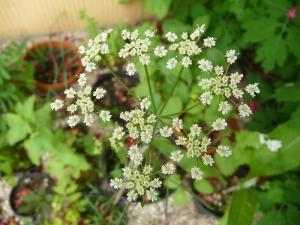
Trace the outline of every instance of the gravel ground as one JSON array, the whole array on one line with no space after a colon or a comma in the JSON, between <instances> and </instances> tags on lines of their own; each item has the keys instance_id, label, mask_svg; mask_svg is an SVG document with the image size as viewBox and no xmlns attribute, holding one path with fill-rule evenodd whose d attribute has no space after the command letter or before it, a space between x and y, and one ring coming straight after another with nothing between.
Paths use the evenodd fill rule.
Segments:
<instances>
[{"instance_id":1,"label":"gravel ground","mask_svg":"<svg viewBox=\"0 0 300 225\"><path fill-rule=\"evenodd\" d=\"M139 205L133 205L129 206L128 211L128 225L218 225L219 219L215 216L203 209L196 208L193 201L191 196L189 196L188 204L180 207L175 206L171 196L168 202L167 217L165 210L165 201L161 201L157 203L149 204L145 205L142 209Z\"/></svg>"}]
</instances>

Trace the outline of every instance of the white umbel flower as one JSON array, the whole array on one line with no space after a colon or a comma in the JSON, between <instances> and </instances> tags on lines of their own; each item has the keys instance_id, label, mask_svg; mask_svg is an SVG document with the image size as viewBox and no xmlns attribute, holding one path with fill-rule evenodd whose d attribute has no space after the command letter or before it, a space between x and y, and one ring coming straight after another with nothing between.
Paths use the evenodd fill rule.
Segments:
<instances>
[{"instance_id":1,"label":"white umbel flower","mask_svg":"<svg viewBox=\"0 0 300 225\"><path fill-rule=\"evenodd\" d=\"M242 117L247 117L252 114L252 112L250 108L247 104L242 104L238 107L239 115Z\"/></svg>"},{"instance_id":2,"label":"white umbel flower","mask_svg":"<svg viewBox=\"0 0 300 225\"><path fill-rule=\"evenodd\" d=\"M183 57L181 62L183 66L183 67L188 68L191 64L192 66L192 59L191 61L190 57L186 56L184 57Z\"/></svg>"},{"instance_id":3,"label":"white umbel flower","mask_svg":"<svg viewBox=\"0 0 300 225\"><path fill-rule=\"evenodd\" d=\"M157 46L154 51L154 54L159 57L163 57L166 56L167 52L166 48L164 47L166 46Z\"/></svg>"},{"instance_id":4,"label":"white umbel flower","mask_svg":"<svg viewBox=\"0 0 300 225\"><path fill-rule=\"evenodd\" d=\"M123 185L123 180L120 178L113 178L115 179L111 179L110 182L110 186L115 189L120 189Z\"/></svg>"},{"instance_id":5,"label":"white umbel flower","mask_svg":"<svg viewBox=\"0 0 300 225\"><path fill-rule=\"evenodd\" d=\"M132 76L135 74L136 70L135 64L133 63L128 63L126 67L126 71L127 75Z\"/></svg>"},{"instance_id":6,"label":"white umbel flower","mask_svg":"<svg viewBox=\"0 0 300 225\"><path fill-rule=\"evenodd\" d=\"M167 66L166 67L171 70L171 69L175 68L178 62L177 59L173 58L169 59L167 62Z\"/></svg>"},{"instance_id":7,"label":"white umbel flower","mask_svg":"<svg viewBox=\"0 0 300 225\"><path fill-rule=\"evenodd\" d=\"M212 166L214 164L214 160L211 155L206 154L202 156L202 160L205 166L206 165L207 167L207 165Z\"/></svg>"},{"instance_id":8,"label":"white umbel flower","mask_svg":"<svg viewBox=\"0 0 300 225\"><path fill-rule=\"evenodd\" d=\"M183 130L183 123L182 119L177 118L173 118L172 122L172 126L175 130L180 131L182 128Z\"/></svg>"},{"instance_id":9,"label":"white umbel flower","mask_svg":"<svg viewBox=\"0 0 300 225\"><path fill-rule=\"evenodd\" d=\"M227 124L228 123L224 120L226 119L220 118L217 119L217 120L212 123L213 130L217 131L224 130L226 128Z\"/></svg>"},{"instance_id":10,"label":"white umbel flower","mask_svg":"<svg viewBox=\"0 0 300 225\"><path fill-rule=\"evenodd\" d=\"M267 140L265 144L266 144L267 148L272 152L277 152L281 147L282 149L282 142L278 140L274 140L268 139L270 140Z\"/></svg>"},{"instance_id":11,"label":"white umbel flower","mask_svg":"<svg viewBox=\"0 0 300 225\"><path fill-rule=\"evenodd\" d=\"M210 105L211 103L211 101L213 97L210 92L205 92L201 94L200 98L199 98L202 103L202 104L206 105Z\"/></svg>"},{"instance_id":12,"label":"white umbel flower","mask_svg":"<svg viewBox=\"0 0 300 225\"><path fill-rule=\"evenodd\" d=\"M83 73L79 75L79 78L77 82L79 85L80 86L82 87L86 85L87 81L87 77L85 73Z\"/></svg>"},{"instance_id":13,"label":"white umbel flower","mask_svg":"<svg viewBox=\"0 0 300 225\"><path fill-rule=\"evenodd\" d=\"M176 34L172 32L168 32L165 36L169 42L175 42L177 38L177 35Z\"/></svg>"},{"instance_id":14,"label":"white umbel flower","mask_svg":"<svg viewBox=\"0 0 300 225\"><path fill-rule=\"evenodd\" d=\"M229 64L233 64L237 59L236 51L234 50L228 50L225 55L226 59Z\"/></svg>"},{"instance_id":15,"label":"white umbel flower","mask_svg":"<svg viewBox=\"0 0 300 225\"><path fill-rule=\"evenodd\" d=\"M97 99L99 99L103 98L106 93L106 89L105 91L103 88L95 88L97 89L93 92L93 96Z\"/></svg>"},{"instance_id":16,"label":"white umbel flower","mask_svg":"<svg viewBox=\"0 0 300 225\"><path fill-rule=\"evenodd\" d=\"M72 88L68 88L70 89L66 89L64 92L64 94L65 94L67 98L72 99L75 97L76 93L76 91Z\"/></svg>"},{"instance_id":17,"label":"white umbel flower","mask_svg":"<svg viewBox=\"0 0 300 225\"><path fill-rule=\"evenodd\" d=\"M180 150L176 150L178 151L173 151L171 154L171 155L170 159L176 162L178 162L182 159L184 155L183 154Z\"/></svg>"},{"instance_id":18,"label":"white umbel flower","mask_svg":"<svg viewBox=\"0 0 300 225\"><path fill-rule=\"evenodd\" d=\"M50 105L51 109L55 111L57 111L63 107L63 101L59 99L57 99L52 103Z\"/></svg>"},{"instance_id":19,"label":"white umbel flower","mask_svg":"<svg viewBox=\"0 0 300 225\"><path fill-rule=\"evenodd\" d=\"M67 121L68 125L71 127L75 127L80 121L80 119L78 115L72 115L74 116L70 116Z\"/></svg>"},{"instance_id":20,"label":"white umbel flower","mask_svg":"<svg viewBox=\"0 0 300 225\"><path fill-rule=\"evenodd\" d=\"M205 38L203 41L203 45L206 47L210 48L214 46L215 46L216 42L216 38L212 37L207 37L209 38Z\"/></svg>"},{"instance_id":21,"label":"white umbel flower","mask_svg":"<svg viewBox=\"0 0 300 225\"><path fill-rule=\"evenodd\" d=\"M221 101L223 102L220 102L218 109L218 111L222 113L224 115L228 113L231 109L231 105L226 101Z\"/></svg>"},{"instance_id":22,"label":"white umbel flower","mask_svg":"<svg viewBox=\"0 0 300 225\"><path fill-rule=\"evenodd\" d=\"M176 169L173 163L169 163L170 162L166 163L166 164L162 166L162 173L166 175L172 175L175 171Z\"/></svg>"},{"instance_id":23,"label":"white umbel flower","mask_svg":"<svg viewBox=\"0 0 300 225\"><path fill-rule=\"evenodd\" d=\"M219 75L223 75L224 71L224 68L221 66L215 66L215 68L214 69L216 74Z\"/></svg>"},{"instance_id":24,"label":"white umbel flower","mask_svg":"<svg viewBox=\"0 0 300 225\"><path fill-rule=\"evenodd\" d=\"M251 84L247 85L245 89L247 93L249 93L250 96L255 97L256 94L260 93L260 89L258 87L258 83L254 83L256 84Z\"/></svg>"},{"instance_id":25,"label":"white umbel flower","mask_svg":"<svg viewBox=\"0 0 300 225\"><path fill-rule=\"evenodd\" d=\"M200 128L198 124L193 124L190 128L190 133L193 137L198 136L199 136L202 130L201 127Z\"/></svg>"},{"instance_id":26,"label":"white umbel flower","mask_svg":"<svg viewBox=\"0 0 300 225\"><path fill-rule=\"evenodd\" d=\"M145 36L151 38L155 36L155 35L154 31L153 31L149 29L144 32Z\"/></svg>"},{"instance_id":27,"label":"white umbel flower","mask_svg":"<svg viewBox=\"0 0 300 225\"><path fill-rule=\"evenodd\" d=\"M223 145L219 145L217 148L216 152L222 157L229 157L232 153L228 146Z\"/></svg>"},{"instance_id":28,"label":"white umbel flower","mask_svg":"<svg viewBox=\"0 0 300 225\"><path fill-rule=\"evenodd\" d=\"M170 137L172 135L173 131L171 127L166 126L162 128L161 127L160 132L161 136L166 137Z\"/></svg>"},{"instance_id":29,"label":"white umbel flower","mask_svg":"<svg viewBox=\"0 0 300 225\"><path fill-rule=\"evenodd\" d=\"M106 122L110 121L111 117L112 117L109 111L105 110L101 110L99 114L100 118L105 122Z\"/></svg>"},{"instance_id":30,"label":"white umbel flower","mask_svg":"<svg viewBox=\"0 0 300 225\"><path fill-rule=\"evenodd\" d=\"M204 72L208 72L212 71L213 67L212 62L208 60L204 59L202 59L197 62L198 64L199 69L200 69Z\"/></svg>"},{"instance_id":31,"label":"white umbel flower","mask_svg":"<svg viewBox=\"0 0 300 225\"><path fill-rule=\"evenodd\" d=\"M144 54L139 57L139 61L140 61L142 65L148 65L150 62L150 57L148 55Z\"/></svg>"},{"instance_id":32,"label":"white umbel flower","mask_svg":"<svg viewBox=\"0 0 300 225\"><path fill-rule=\"evenodd\" d=\"M141 110L148 110L150 108L151 104L151 102L148 97L143 99L142 99L140 103L140 106Z\"/></svg>"},{"instance_id":33,"label":"white umbel flower","mask_svg":"<svg viewBox=\"0 0 300 225\"><path fill-rule=\"evenodd\" d=\"M199 169L201 168L195 167L194 166L191 170L191 178L196 180L200 180L203 179L203 172Z\"/></svg>"}]
</instances>

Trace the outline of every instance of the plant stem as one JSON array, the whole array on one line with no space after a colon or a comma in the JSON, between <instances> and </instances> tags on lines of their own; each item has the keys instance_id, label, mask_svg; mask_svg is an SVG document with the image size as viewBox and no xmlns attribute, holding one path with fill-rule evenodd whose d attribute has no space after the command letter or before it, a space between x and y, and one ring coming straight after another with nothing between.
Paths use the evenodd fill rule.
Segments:
<instances>
[{"instance_id":1,"label":"plant stem","mask_svg":"<svg viewBox=\"0 0 300 225\"><path fill-rule=\"evenodd\" d=\"M170 99L173 95L176 87L180 79L183 72L184 67L182 66L180 70L179 75L178 75L176 80L172 87L170 94L169 94L167 99L163 105L159 113L160 116L163 112L166 106Z\"/></svg>"},{"instance_id":2,"label":"plant stem","mask_svg":"<svg viewBox=\"0 0 300 225\"><path fill-rule=\"evenodd\" d=\"M193 105L189 107L178 113L174 113L161 116L162 118L174 116L183 114L194 108L199 105L199 102L198 102Z\"/></svg>"},{"instance_id":3,"label":"plant stem","mask_svg":"<svg viewBox=\"0 0 300 225\"><path fill-rule=\"evenodd\" d=\"M105 57L104 62L105 60L105 64L115 79L122 84L122 85L130 95L134 97L136 99L137 99L134 93L125 83L113 69L111 65L109 63L107 59Z\"/></svg>"},{"instance_id":4,"label":"plant stem","mask_svg":"<svg viewBox=\"0 0 300 225\"><path fill-rule=\"evenodd\" d=\"M145 64L144 66L146 74L148 87L150 95L151 101L155 114L157 115L157 110L156 105L154 99L154 97L150 81L150 79L147 66Z\"/></svg>"}]
</instances>

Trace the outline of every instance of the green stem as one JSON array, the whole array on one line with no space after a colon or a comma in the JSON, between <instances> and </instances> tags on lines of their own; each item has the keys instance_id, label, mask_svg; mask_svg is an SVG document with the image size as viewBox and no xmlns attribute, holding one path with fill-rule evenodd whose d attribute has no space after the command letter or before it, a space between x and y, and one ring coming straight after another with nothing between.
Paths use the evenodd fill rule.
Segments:
<instances>
[{"instance_id":1,"label":"green stem","mask_svg":"<svg viewBox=\"0 0 300 225\"><path fill-rule=\"evenodd\" d=\"M175 83L174 83L172 88L170 94L169 94L167 99L163 105L159 113L160 116L163 112L166 106L170 99L173 95L176 87L180 79L183 72L184 67L182 66L180 70L179 75L178 75L176 80Z\"/></svg>"},{"instance_id":2,"label":"green stem","mask_svg":"<svg viewBox=\"0 0 300 225\"><path fill-rule=\"evenodd\" d=\"M107 59L104 59L105 63L105 64L115 79L122 84L122 85L130 95L134 97L136 99L137 99L134 93L125 83L113 69L111 65L109 63Z\"/></svg>"},{"instance_id":3,"label":"green stem","mask_svg":"<svg viewBox=\"0 0 300 225\"><path fill-rule=\"evenodd\" d=\"M174 113L161 116L162 118L174 116L179 115L181 115L185 113L199 105L199 102L198 102L193 105L189 107L178 113Z\"/></svg>"},{"instance_id":4,"label":"green stem","mask_svg":"<svg viewBox=\"0 0 300 225\"><path fill-rule=\"evenodd\" d=\"M154 99L154 97L150 81L150 79L147 66L145 65L144 67L145 69L147 80L148 87L150 95L151 101L155 114L157 115L157 110L156 105Z\"/></svg>"}]
</instances>

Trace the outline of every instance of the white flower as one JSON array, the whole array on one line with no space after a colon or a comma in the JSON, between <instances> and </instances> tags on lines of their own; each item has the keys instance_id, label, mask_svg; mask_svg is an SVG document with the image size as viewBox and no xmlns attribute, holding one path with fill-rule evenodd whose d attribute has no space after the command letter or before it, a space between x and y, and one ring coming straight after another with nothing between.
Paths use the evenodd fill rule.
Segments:
<instances>
[{"instance_id":1,"label":"white flower","mask_svg":"<svg viewBox=\"0 0 300 225\"><path fill-rule=\"evenodd\" d=\"M186 68L190 66L191 64L192 66L192 62L190 58L191 57L186 56L184 57L183 57L181 62L184 68L185 67Z\"/></svg>"},{"instance_id":2,"label":"white flower","mask_svg":"<svg viewBox=\"0 0 300 225\"><path fill-rule=\"evenodd\" d=\"M154 51L154 54L159 57L163 57L167 54L167 50L166 50L165 46L157 46Z\"/></svg>"},{"instance_id":3,"label":"white flower","mask_svg":"<svg viewBox=\"0 0 300 225\"><path fill-rule=\"evenodd\" d=\"M105 91L103 88L95 88L97 89L93 92L93 96L97 99L99 99L103 98L106 93L106 89Z\"/></svg>"},{"instance_id":4,"label":"white flower","mask_svg":"<svg viewBox=\"0 0 300 225\"><path fill-rule=\"evenodd\" d=\"M63 101L59 99L57 99L52 103L50 105L51 109L55 111L57 111L63 107Z\"/></svg>"},{"instance_id":5,"label":"white flower","mask_svg":"<svg viewBox=\"0 0 300 225\"><path fill-rule=\"evenodd\" d=\"M64 94L65 94L67 98L72 99L75 97L76 93L76 91L72 88L68 88L70 89L66 89L64 92Z\"/></svg>"},{"instance_id":6,"label":"white flower","mask_svg":"<svg viewBox=\"0 0 300 225\"><path fill-rule=\"evenodd\" d=\"M170 156L171 160L172 160L176 162L178 162L182 159L184 155L183 154L180 150L176 150L178 151L173 151L171 154L171 158Z\"/></svg>"},{"instance_id":7,"label":"white flower","mask_svg":"<svg viewBox=\"0 0 300 225\"><path fill-rule=\"evenodd\" d=\"M142 110L146 109L147 111L150 107L151 105L151 102L148 97L143 99L142 99L140 103L140 107Z\"/></svg>"},{"instance_id":8,"label":"white flower","mask_svg":"<svg viewBox=\"0 0 300 225\"><path fill-rule=\"evenodd\" d=\"M214 69L216 74L219 75L223 75L224 71L224 68L221 66L215 66L215 68Z\"/></svg>"},{"instance_id":9,"label":"white flower","mask_svg":"<svg viewBox=\"0 0 300 225\"><path fill-rule=\"evenodd\" d=\"M269 150L273 152L277 152L281 147L282 149L282 142L278 140L268 140L267 139L266 144Z\"/></svg>"},{"instance_id":10,"label":"white flower","mask_svg":"<svg viewBox=\"0 0 300 225\"><path fill-rule=\"evenodd\" d=\"M149 30L146 30L144 34L146 35L144 36L151 38L152 36L153 38L155 34L152 30L148 29Z\"/></svg>"},{"instance_id":11,"label":"white flower","mask_svg":"<svg viewBox=\"0 0 300 225\"><path fill-rule=\"evenodd\" d=\"M135 64L133 63L128 63L126 67L126 72L129 76L133 76L135 74L136 70Z\"/></svg>"},{"instance_id":12,"label":"white flower","mask_svg":"<svg viewBox=\"0 0 300 225\"><path fill-rule=\"evenodd\" d=\"M224 115L228 113L231 109L231 105L226 101L221 101L223 102L220 102L218 109L218 111L222 113Z\"/></svg>"},{"instance_id":13,"label":"white flower","mask_svg":"<svg viewBox=\"0 0 300 225\"><path fill-rule=\"evenodd\" d=\"M109 111L103 110L101 110L99 116L100 114L100 118L105 122L110 121L111 117L112 117Z\"/></svg>"},{"instance_id":14,"label":"white flower","mask_svg":"<svg viewBox=\"0 0 300 225\"><path fill-rule=\"evenodd\" d=\"M177 140L175 141L176 145L186 145L187 143L187 139L183 136L179 136Z\"/></svg>"},{"instance_id":15,"label":"white flower","mask_svg":"<svg viewBox=\"0 0 300 225\"><path fill-rule=\"evenodd\" d=\"M220 118L217 119L217 120L212 123L213 130L217 131L222 130L224 130L226 128L227 124L228 123L224 120L226 119Z\"/></svg>"},{"instance_id":16,"label":"white flower","mask_svg":"<svg viewBox=\"0 0 300 225\"><path fill-rule=\"evenodd\" d=\"M134 146L131 146L128 152L128 155L130 159L134 164L135 166L139 166L142 162L143 160L143 156L142 154L136 145L132 145Z\"/></svg>"},{"instance_id":17,"label":"white flower","mask_svg":"<svg viewBox=\"0 0 300 225\"><path fill-rule=\"evenodd\" d=\"M232 153L228 146L221 145L220 144L217 148L216 152L222 157L229 157Z\"/></svg>"},{"instance_id":18,"label":"white flower","mask_svg":"<svg viewBox=\"0 0 300 225\"><path fill-rule=\"evenodd\" d=\"M173 118L172 122L172 126L175 130L180 131L183 127L183 121L181 119L177 118Z\"/></svg>"},{"instance_id":19,"label":"white flower","mask_svg":"<svg viewBox=\"0 0 300 225\"><path fill-rule=\"evenodd\" d=\"M172 135L173 131L171 127L166 126L162 128L161 127L160 132L161 136L166 137L170 137Z\"/></svg>"},{"instance_id":20,"label":"white flower","mask_svg":"<svg viewBox=\"0 0 300 225\"><path fill-rule=\"evenodd\" d=\"M174 173L176 168L175 167L173 163L166 163L166 164L162 166L162 173L168 175L170 175Z\"/></svg>"},{"instance_id":21,"label":"white flower","mask_svg":"<svg viewBox=\"0 0 300 225\"><path fill-rule=\"evenodd\" d=\"M168 32L165 36L169 42L175 42L177 38L177 35L176 34L172 32Z\"/></svg>"},{"instance_id":22,"label":"white flower","mask_svg":"<svg viewBox=\"0 0 300 225\"><path fill-rule=\"evenodd\" d=\"M138 196L136 192L133 190L132 190L128 192L127 195L127 200L130 202L132 202L136 200Z\"/></svg>"},{"instance_id":23,"label":"white flower","mask_svg":"<svg viewBox=\"0 0 300 225\"><path fill-rule=\"evenodd\" d=\"M247 104L243 104L238 107L239 115L242 117L247 117L252 114L252 112L250 108Z\"/></svg>"},{"instance_id":24,"label":"white flower","mask_svg":"<svg viewBox=\"0 0 300 225\"><path fill-rule=\"evenodd\" d=\"M130 32L128 30L124 29L123 31L122 29L121 35L123 39L123 40L127 40L130 39Z\"/></svg>"},{"instance_id":25,"label":"white flower","mask_svg":"<svg viewBox=\"0 0 300 225\"><path fill-rule=\"evenodd\" d=\"M83 73L79 75L79 78L77 82L78 82L79 86L83 87L84 86L86 85L87 79L86 75L87 74Z\"/></svg>"},{"instance_id":26,"label":"white flower","mask_svg":"<svg viewBox=\"0 0 300 225\"><path fill-rule=\"evenodd\" d=\"M210 92L203 92L205 93L201 94L200 98L199 98L202 103L202 104L206 105L210 105L212 98L212 96Z\"/></svg>"},{"instance_id":27,"label":"white flower","mask_svg":"<svg viewBox=\"0 0 300 225\"><path fill-rule=\"evenodd\" d=\"M194 40L198 37L200 37L201 34L204 33L205 29L205 24L200 25L202 26L198 26L190 36L191 39Z\"/></svg>"},{"instance_id":28,"label":"white flower","mask_svg":"<svg viewBox=\"0 0 300 225\"><path fill-rule=\"evenodd\" d=\"M166 67L171 70L171 69L175 68L178 62L177 59L173 58L169 59L167 62L167 66Z\"/></svg>"},{"instance_id":29,"label":"white flower","mask_svg":"<svg viewBox=\"0 0 300 225\"><path fill-rule=\"evenodd\" d=\"M202 59L197 62L199 66L198 66L201 70L205 72L209 72L213 69L213 65L212 65L211 61L204 59Z\"/></svg>"},{"instance_id":30,"label":"white flower","mask_svg":"<svg viewBox=\"0 0 300 225\"><path fill-rule=\"evenodd\" d=\"M213 84L212 85L212 80L211 79L207 79L205 78L200 80L198 85L204 89L204 90L210 88Z\"/></svg>"},{"instance_id":31,"label":"white flower","mask_svg":"<svg viewBox=\"0 0 300 225\"><path fill-rule=\"evenodd\" d=\"M153 189L148 190L146 191L146 195L148 200L153 202L157 200L158 193Z\"/></svg>"},{"instance_id":32,"label":"white flower","mask_svg":"<svg viewBox=\"0 0 300 225\"><path fill-rule=\"evenodd\" d=\"M148 65L150 62L150 57L148 55L144 54L140 56L139 57L139 61L140 61L142 65Z\"/></svg>"},{"instance_id":33,"label":"white flower","mask_svg":"<svg viewBox=\"0 0 300 225\"><path fill-rule=\"evenodd\" d=\"M100 49L100 53L102 54L106 54L109 53L109 48L107 44L105 43L103 44L102 45ZM95 60L98 61L100 60Z\"/></svg>"},{"instance_id":34,"label":"white flower","mask_svg":"<svg viewBox=\"0 0 300 225\"><path fill-rule=\"evenodd\" d=\"M87 126L91 126L94 122L94 118L93 114L85 114L84 117L83 121Z\"/></svg>"},{"instance_id":35,"label":"white flower","mask_svg":"<svg viewBox=\"0 0 300 225\"><path fill-rule=\"evenodd\" d=\"M203 172L197 167L193 167L191 170L191 175L192 179L199 180L201 180L203 177Z\"/></svg>"},{"instance_id":36,"label":"white flower","mask_svg":"<svg viewBox=\"0 0 300 225\"><path fill-rule=\"evenodd\" d=\"M124 132L122 127L118 127L114 129L113 134L113 138L120 140L122 139L125 134L125 132Z\"/></svg>"},{"instance_id":37,"label":"white flower","mask_svg":"<svg viewBox=\"0 0 300 225\"><path fill-rule=\"evenodd\" d=\"M75 112L76 112L77 108L78 108L76 104L71 104L71 105L67 107L67 111L71 113L71 114Z\"/></svg>"},{"instance_id":38,"label":"white flower","mask_svg":"<svg viewBox=\"0 0 300 225\"><path fill-rule=\"evenodd\" d=\"M115 179L111 179L110 182L110 186L115 189L120 189L123 185L123 180L120 178L113 178Z\"/></svg>"},{"instance_id":39,"label":"white flower","mask_svg":"<svg viewBox=\"0 0 300 225\"><path fill-rule=\"evenodd\" d=\"M78 115L72 115L74 116L70 116L67 121L68 125L71 127L73 127L77 125L80 121L80 119Z\"/></svg>"},{"instance_id":40,"label":"white flower","mask_svg":"<svg viewBox=\"0 0 300 225\"><path fill-rule=\"evenodd\" d=\"M228 50L225 55L226 59L229 64L233 64L237 59L236 52L235 50Z\"/></svg>"},{"instance_id":41,"label":"white flower","mask_svg":"<svg viewBox=\"0 0 300 225\"><path fill-rule=\"evenodd\" d=\"M211 155L206 154L202 156L202 160L205 166L206 165L212 166L214 163L214 161Z\"/></svg>"},{"instance_id":42,"label":"white flower","mask_svg":"<svg viewBox=\"0 0 300 225\"><path fill-rule=\"evenodd\" d=\"M210 48L214 46L215 46L216 42L216 39L213 37L208 37L207 39L206 37L203 41L204 46Z\"/></svg>"},{"instance_id":43,"label":"white flower","mask_svg":"<svg viewBox=\"0 0 300 225\"><path fill-rule=\"evenodd\" d=\"M148 175L149 174L152 172L153 168L152 169L151 165L145 165L143 169L143 173Z\"/></svg>"},{"instance_id":44,"label":"white flower","mask_svg":"<svg viewBox=\"0 0 300 225\"><path fill-rule=\"evenodd\" d=\"M200 134L202 129L200 129L202 128L197 125L199 124L193 124L190 128L190 133L193 137L201 135Z\"/></svg>"},{"instance_id":45,"label":"white flower","mask_svg":"<svg viewBox=\"0 0 300 225\"><path fill-rule=\"evenodd\" d=\"M256 94L260 93L260 89L258 87L258 83L254 83L256 84L251 84L247 85L245 89L247 93L248 92L253 98Z\"/></svg>"}]
</instances>

